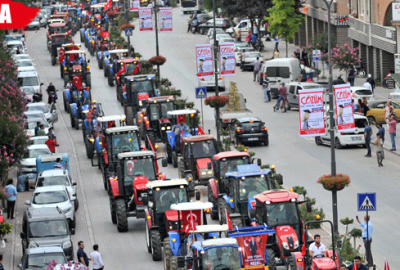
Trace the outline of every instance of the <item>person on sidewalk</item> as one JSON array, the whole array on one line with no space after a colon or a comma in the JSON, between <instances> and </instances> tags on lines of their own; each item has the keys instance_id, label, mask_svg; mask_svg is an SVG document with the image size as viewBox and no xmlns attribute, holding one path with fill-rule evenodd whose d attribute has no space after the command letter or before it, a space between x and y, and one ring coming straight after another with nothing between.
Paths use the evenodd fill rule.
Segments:
<instances>
[{"instance_id":1,"label":"person on sidewalk","mask_svg":"<svg viewBox=\"0 0 400 270\"><path fill-rule=\"evenodd\" d=\"M45 143L48 147L51 152L51 153L55 153L56 152L56 148L54 147L58 146L57 142L54 140L53 139L51 135L48 135L48 139Z\"/></svg>"},{"instance_id":2,"label":"person on sidewalk","mask_svg":"<svg viewBox=\"0 0 400 270\"><path fill-rule=\"evenodd\" d=\"M354 264L355 263L358 270L368 270L368 267L365 265L361 263L361 257L359 256L355 256L354 259L354 263L348 266L347 267L348 270L353 270Z\"/></svg>"},{"instance_id":3,"label":"person on sidewalk","mask_svg":"<svg viewBox=\"0 0 400 270\"><path fill-rule=\"evenodd\" d=\"M378 134L380 134L380 137L384 143L385 139L385 131L384 127L380 124L377 124L376 122L372 123L375 125L378 130Z\"/></svg>"},{"instance_id":4,"label":"person on sidewalk","mask_svg":"<svg viewBox=\"0 0 400 270\"><path fill-rule=\"evenodd\" d=\"M321 238L319 234L316 234L314 237L314 241L309 247L309 252L311 257L314 258L328 257L325 245L322 243L321 242Z\"/></svg>"},{"instance_id":5,"label":"person on sidewalk","mask_svg":"<svg viewBox=\"0 0 400 270\"><path fill-rule=\"evenodd\" d=\"M77 258L79 262L83 264L84 266L89 267L89 260L91 260L91 258L89 258L84 250L84 243L83 241L79 241L78 244Z\"/></svg>"},{"instance_id":6,"label":"person on sidewalk","mask_svg":"<svg viewBox=\"0 0 400 270\"><path fill-rule=\"evenodd\" d=\"M351 67L348 71L348 80L350 84L350 86L354 86L355 74L355 70L352 68Z\"/></svg>"},{"instance_id":7,"label":"person on sidewalk","mask_svg":"<svg viewBox=\"0 0 400 270\"><path fill-rule=\"evenodd\" d=\"M265 102L269 102L271 101L271 97L269 84L269 80L267 76L267 74L264 75L263 85L262 85L264 93Z\"/></svg>"},{"instance_id":8,"label":"person on sidewalk","mask_svg":"<svg viewBox=\"0 0 400 270\"><path fill-rule=\"evenodd\" d=\"M261 67L261 60L260 62L259 57L257 57L256 61L254 63L253 77L253 81L257 80L256 79L256 77Z\"/></svg>"},{"instance_id":9,"label":"person on sidewalk","mask_svg":"<svg viewBox=\"0 0 400 270\"><path fill-rule=\"evenodd\" d=\"M54 140L56 140L56 137L53 132L53 127L50 127L48 133L45 135L50 136L52 136L50 137Z\"/></svg>"},{"instance_id":10,"label":"person on sidewalk","mask_svg":"<svg viewBox=\"0 0 400 270\"><path fill-rule=\"evenodd\" d=\"M35 132L35 136L38 136L37 133L40 129L41 122L37 122L37 125L34 130Z\"/></svg>"},{"instance_id":11,"label":"person on sidewalk","mask_svg":"<svg viewBox=\"0 0 400 270\"><path fill-rule=\"evenodd\" d=\"M365 121L364 126L365 124L364 133L365 141L368 152L367 153L365 156L366 157L371 157L371 149L370 144L371 140L371 136L373 133L373 132L370 126L369 126L367 121Z\"/></svg>"},{"instance_id":12,"label":"person on sidewalk","mask_svg":"<svg viewBox=\"0 0 400 270\"><path fill-rule=\"evenodd\" d=\"M103 263L101 255L98 250L99 248L99 247L96 243L93 247L93 249L94 251L90 253L90 257L93 263L93 270L100 270L104 269L104 263Z\"/></svg>"},{"instance_id":13,"label":"person on sidewalk","mask_svg":"<svg viewBox=\"0 0 400 270\"><path fill-rule=\"evenodd\" d=\"M7 195L7 218L10 219L14 219L14 211L15 207L16 197L18 193L16 189L13 185L13 179L9 178L11 179L8 179L7 184L5 188L5 192Z\"/></svg>"},{"instance_id":14,"label":"person on sidewalk","mask_svg":"<svg viewBox=\"0 0 400 270\"><path fill-rule=\"evenodd\" d=\"M396 144L395 140L396 132L396 125L397 123L395 119L395 115L392 114L390 117L390 120L386 120L387 124L389 125L389 129L388 131L390 135L392 145L392 149L391 147L390 151L396 151Z\"/></svg>"},{"instance_id":15,"label":"person on sidewalk","mask_svg":"<svg viewBox=\"0 0 400 270\"><path fill-rule=\"evenodd\" d=\"M4 270L4 268L2 264L3 260L3 254L0 254L0 270Z\"/></svg>"},{"instance_id":16,"label":"person on sidewalk","mask_svg":"<svg viewBox=\"0 0 400 270\"><path fill-rule=\"evenodd\" d=\"M384 158L383 155L383 142L380 136L380 133L377 133L377 137L374 143L376 146L376 153L377 157L378 167L383 167L383 166L382 162Z\"/></svg>"},{"instance_id":17,"label":"person on sidewalk","mask_svg":"<svg viewBox=\"0 0 400 270\"><path fill-rule=\"evenodd\" d=\"M375 83L374 79L373 79L371 74L368 74L368 77L367 82L369 82L372 88L372 93L374 94L375 87Z\"/></svg>"},{"instance_id":18,"label":"person on sidewalk","mask_svg":"<svg viewBox=\"0 0 400 270\"><path fill-rule=\"evenodd\" d=\"M42 123L40 126L40 128L37 132L37 136L45 136L46 135L45 131L45 127Z\"/></svg>"},{"instance_id":19,"label":"person on sidewalk","mask_svg":"<svg viewBox=\"0 0 400 270\"><path fill-rule=\"evenodd\" d=\"M365 222L361 223L357 216L357 222L360 223L360 226L363 227L362 236L366 253L366 260L368 263L368 267L372 267L373 265L373 258L371 248L372 238L373 230L373 226L371 222L370 221L370 216L365 214L364 219ZM367 234L367 230L368 228L368 232ZM368 233L368 237L367 235Z\"/></svg>"}]
</instances>

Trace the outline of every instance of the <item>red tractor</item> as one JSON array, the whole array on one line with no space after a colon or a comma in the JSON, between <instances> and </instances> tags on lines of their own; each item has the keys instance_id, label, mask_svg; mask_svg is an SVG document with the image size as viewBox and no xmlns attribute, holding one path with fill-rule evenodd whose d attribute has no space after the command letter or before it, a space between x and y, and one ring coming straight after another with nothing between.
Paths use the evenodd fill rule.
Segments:
<instances>
[{"instance_id":1,"label":"red tractor","mask_svg":"<svg viewBox=\"0 0 400 270\"><path fill-rule=\"evenodd\" d=\"M110 34L108 31L102 30L98 39L96 40L95 45L94 51L96 54L100 51L104 49L108 49L110 41Z\"/></svg>"},{"instance_id":2,"label":"red tractor","mask_svg":"<svg viewBox=\"0 0 400 270\"><path fill-rule=\"evenodd\" d=\"M62 79L64 75L64 67L67 64L65 60L66 52L74 50L78 50L82 47L81 46L80 44L68 43L66 44L64 44L60 47L58 60L60 64L60 75ZM72 62L74 61L72 58ZM71 62L71 59L70 60Z\"/></svg>"},{"instance_id":3,"label":"red tractor","mask_svg":"<svg viewBox=\"0 0 400 270\"><path fill-rule=\"evenodd\" d=\"M128 217L146 218L145 210L147 206L145 202L148 195L146 186L150 181L163 180L166 178L159 170L155 153L151 151L138 151L136 152L127 152L117 154L118 161L117 170L117 176L111 176L109 179L109 184L110 206L112 222L117 224L117 228L119 232L124 232L128 230ZM167 162L163 158L162 163L163 167L167 167Z\"/></svg>"},{"instance_id":4,"label":"red tractor","mask_svg":"<svg viewBox=\"0 0 400 270\"><path fill-rule=\"evenodd\" d=\"M47 42L49 42L50 38L51 35L59 33L64 33L68 32L68 31L67 27L65 23L51 23L53 24L49 24L48 28L48 32L46 34L47 38Z\"/></svg>"},{"instance_id":5,"label":"red tractor","mask_svg":"<svg viewBox=\"0 0 400 270\"><path fill-rule=\"evenodd\" d=\"M126 58L120 59L116 61L116 66L117 64L116 70L118 70L117 74L112 74L110 71L108 74L108 84L113 87L115 79L115 81L117 85L117 99L122 102L121 103L123 106L123 100L122 95L123 89L121 88L125 85L124 82L124 77L127 76L132 75L136 75L140 74L140 63L138 59L136 58L128 57Z\"/></svg>"}]
</instances>

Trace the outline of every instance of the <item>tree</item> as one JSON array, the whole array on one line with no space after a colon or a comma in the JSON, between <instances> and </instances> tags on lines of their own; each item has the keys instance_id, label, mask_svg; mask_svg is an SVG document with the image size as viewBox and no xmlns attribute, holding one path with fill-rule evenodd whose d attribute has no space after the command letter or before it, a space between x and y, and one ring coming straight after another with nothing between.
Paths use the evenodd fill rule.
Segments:
<instances>
[{"instance_id":1,"label":"tree","mask_svg":"<svg viewBox=\"0 0 400 270\"><path fill-rule=\"evenodd\" d=\"M288 57L288 40L294 38L294 34L298 31L301 23L304 19L304 17L296 12L295 7L294 9L295 1L293 0L273 0L273 7L268 10L270 16L266 18L269 23L269 30L273 36L279 36L285 38L286 46L286 57Z\"/></svg>"},{"instance_id":2,"label":"tree","mask_svg":"<svg viewBox=\"0 0 400 270\"><path fill-rule=\"evenodd\" d=\"M310 64L313 60L312 61L313 50L320 50L321 52L322 70L323 74L322 78L325 78L325 63L328 63L328 53L329 49L328 44L328 35L325 33L321 33L313 38L312 42L306 46L306 51L310 53L311 57L310 60ZM333 34L331 37L331 48L333 48L336 44L336 38Z\"/></svg>"},{"instance_id":3,"label":"tree","mask_svg":"<svg viewBox=\"0 0 400 270\"><path fill-rule=\"evenodd\" d=\"M358 53L358 47L356 48L351 48L349 44L345 44L340 46L338 45L332 49L331 53L332 65L339 68L341 70L346 70L346 71L359 63L360 61Z\"/></svg>"}]
</instances>

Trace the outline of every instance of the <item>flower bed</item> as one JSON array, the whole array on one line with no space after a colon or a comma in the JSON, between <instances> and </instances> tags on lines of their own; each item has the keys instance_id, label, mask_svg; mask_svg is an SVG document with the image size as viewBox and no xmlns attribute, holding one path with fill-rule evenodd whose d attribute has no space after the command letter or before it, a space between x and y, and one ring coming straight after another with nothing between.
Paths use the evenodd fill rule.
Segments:
<instances>
[{"instance_id":1,"label":"flower bed","mask_svg":"<svg viewBox=\"0 0 400 270\"><path fill-rule=\"evenodd\" d=\"M223 96L213 96L211 97L207 97L205 100L205 105L207 105L211 107L223 107L227 104L229 103L229 97Z\"/></svg>"},{"instance_id":2,"label":"flower bed","mask_svg":"<svg viewBox=\"0 0 400 270\"><path fill-rule=\"evenodd\" d=\"M317 182L323 185L323 187L327 190L341 190L350 185L351 181L349 176L342 174L337 174L336 176L332 176L331 174L327 175L324 175L319 178Z\"/></svg>"},{"instance_id":3,"label":"flower bed","mask_svg":"<svg viewBox=\"0 0 400 270\"><path fill-rule=\"evenodd\" d=\"M120 31L124 31L126 29L130 29L134 30L135 28L136 27L132 24L124 24L120 27Z\"/></svg>"}]
</instances>

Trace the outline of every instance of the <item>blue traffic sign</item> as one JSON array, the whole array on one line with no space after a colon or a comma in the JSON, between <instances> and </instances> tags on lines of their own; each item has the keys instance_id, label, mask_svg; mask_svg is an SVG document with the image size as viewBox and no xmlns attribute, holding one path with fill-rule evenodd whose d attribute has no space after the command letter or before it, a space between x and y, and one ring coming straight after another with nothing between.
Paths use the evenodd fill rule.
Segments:
<instances>
[{"instance_id":1,"label":"blue traffic sign","mask_svg":"<svg viewBox=\"0 0 400 270\"><path fill-rule=\"evenodd\" d=\"M376 193L358 193L357 196L357 201L358 211L376 211Z\"/></svg>"},{"instance_id":2,"label":"blue traffic sign","mask_svg":"<svg viewBox=\"0 0 400 270\"><path fill-rule=\"evenodd\" d=\"M127 36L133 36L133 32L132 28L128 28L130 29L125 29L125 36L129 37Z\"/></svg>"},{"instance_id":3,"label":"blue traffic sign","mask_svg":"<svg viewBox=\"0 0 400 270\"><path fill-rule=\"evenodd\" d=\"M200 99L208 97L207 96L207 92L206 87L198 87L200 88L196 88L196 99Z\"/></svg>"}]
</instances>

